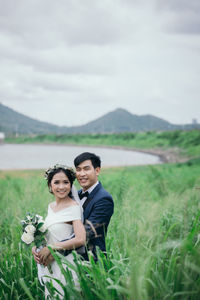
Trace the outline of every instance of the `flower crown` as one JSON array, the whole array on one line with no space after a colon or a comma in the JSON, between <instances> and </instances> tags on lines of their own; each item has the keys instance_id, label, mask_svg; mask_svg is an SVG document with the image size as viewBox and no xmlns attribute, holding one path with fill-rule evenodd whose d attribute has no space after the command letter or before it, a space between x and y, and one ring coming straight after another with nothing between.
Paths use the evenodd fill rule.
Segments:
<instances>
[{"instance_id":1,"label":"flower crown","mask_svg":"<svg viewBox=\"0 0 200 300\"><path fill-rule=\"evenodd\" d=\"M45 172L44 177L47 181L49 176L52 172L53 172L58 169L68 170L69 171L71 175L73 180L75 180L76 176L75 172L74 172L73 168L69 167L65 165L59 164L54 165L53 167L49 167Z\"/></svg>"}]
</instances>

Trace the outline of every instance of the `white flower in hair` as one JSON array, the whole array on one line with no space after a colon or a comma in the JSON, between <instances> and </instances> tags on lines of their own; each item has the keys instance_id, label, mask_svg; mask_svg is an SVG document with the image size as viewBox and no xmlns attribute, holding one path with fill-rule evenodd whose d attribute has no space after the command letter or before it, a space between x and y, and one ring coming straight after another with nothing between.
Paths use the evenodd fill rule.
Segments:
<instances>
[{"instance_id":1,"label":"white flower in hair","mask_svg":"<svg viewBox=\"0 0 200 300\"><path fill-rule=\"evenodd\" d=\"M57 164L52 167L48 168L45 172L44 176L47 181L49 176L52 172L53 172L58 169L68 170L70 172L73 179L73 181L76 177L75 172L73 169L73 168L70 167L65 165L59 164Z\"/></svg>"}]
</instances>

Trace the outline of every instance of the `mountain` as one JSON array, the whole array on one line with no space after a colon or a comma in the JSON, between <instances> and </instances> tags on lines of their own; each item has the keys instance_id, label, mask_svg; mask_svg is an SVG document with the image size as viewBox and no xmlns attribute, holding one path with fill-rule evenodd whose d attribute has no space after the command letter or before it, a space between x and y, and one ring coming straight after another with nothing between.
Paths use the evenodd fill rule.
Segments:
<instances>
[{"instance_id":1,"label":"mountain","mask_svg":"<svg viewBox=\"0 0 200 300\"><path fill-rule=\"evenodd\" d=\"M132 114L126 110L119 108L114 111L110 112L103 116L82 126L73 127L74 133L82 132L89 133L103 133L126 132L131 132L157 130L173 130L175 125L173 125L168 122L156 117L149 115L139 116Z\"/></svg>"},{"instance_id":2,"label":"mountain","mask_svg":"<svg viewBox=\"0 0 200 300\"><path fill-rule=\"evenodd\" d=\"M166 131L170 130L183 129L187 130L196 128L200 129L200 124L175 125L170 123L167 121L152 115L144 115L140 116L133 114L122 108L119 108L111 112L110 112L103 116L82 126L68 127L69 133L110 133L131 132L154 131Z\"/></svg>"},{"instance_id":3,"label":"mountain","mask_svg":"<svg viewBox=\"0 0 200 300\"><path fill-rule=\"evenodd\" d=\"M139 116L131 113L124 109L120 108L108 113L101 117L84 125L80 126L67 127L54 125L46 122L43 122L33 119L15 111L1 104L0 105L0 132L4 132L6 135L19 134L45 134L52 133L59 134L94 133L118 133L123 132L154 131L160 131L182 129L188 129L196 128L200 129L200 124L175 125L168 122L160 118L150 115L145 115Z\"/></svg>"},{"instance_id":4,"label":"mountain","mask_svg":"<svg viewBox=\"0 0 200 300\"><path fill-rule=\"evenodd\" d=\"M0 132L4 132L7 135L19 133L17 134L44 134L53 132L54 133L59 133L62 131L60 127L49 123L43 122L33 119L15 111L12 109L5 106L0 103Z\"/></svg>"}]
</instances>

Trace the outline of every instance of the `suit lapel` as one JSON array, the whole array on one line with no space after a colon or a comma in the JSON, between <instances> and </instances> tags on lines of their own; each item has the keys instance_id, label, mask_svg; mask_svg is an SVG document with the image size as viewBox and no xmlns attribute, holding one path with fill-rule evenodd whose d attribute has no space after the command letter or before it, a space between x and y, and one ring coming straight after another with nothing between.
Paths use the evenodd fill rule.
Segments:
<instances>
[{"instance_id":1,"label":"suit lapel","mask_svg":"<svg viewBox=\"0 0 200 300\"><path fill-rule=\"evenodd\" d=\"M93 203L94 203L95 199L95 195L99 190L102 186L100 182L99 183L89 195L87 199L83 205L84 215L84 219L88 219L87 218L90 213L91 208Z\"/></svg>"},{"instance_id":2,"label":"suit lapel","mask_svg":"<svg viewBox=\"0 0 200 300\"><path fill-rule=\"evenodd\" d=\"M85 210L87 205L88 205L89 201L90 202L91 199L88 195L88 197L84 203L82 207L83 207L83 210Z\"/></svg>"}]
</instances>

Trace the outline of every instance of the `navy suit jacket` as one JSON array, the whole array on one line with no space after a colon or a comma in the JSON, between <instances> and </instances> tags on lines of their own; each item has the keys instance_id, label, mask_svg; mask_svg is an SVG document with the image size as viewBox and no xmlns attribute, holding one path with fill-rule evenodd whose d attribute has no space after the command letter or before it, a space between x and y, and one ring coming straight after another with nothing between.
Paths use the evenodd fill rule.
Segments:
<instances>
[{"instance_id":1,"label":"navy suit jacket","mask_svg":"<svg viewBox=\"0 0 200 300\"><path fill-rule=\"evenodd\" d=\"M110 220L110 219L114 211L114 203L112 197L102 186L100 182L89 195L87 199L87 203L83 204L84 213L83 211L84 221L87 233L87 237L89 238L89 246L96 258L96 246L98 246L102 251L106 252L105 237ZM88 224L87 226L87 220L93 225L96 231L97 235L94 234L94 232ZM85 259L87 259L87 255L86 253ZM84 208L85 204L87 204L85 208Z\"/></svg>"}]
</instances>

